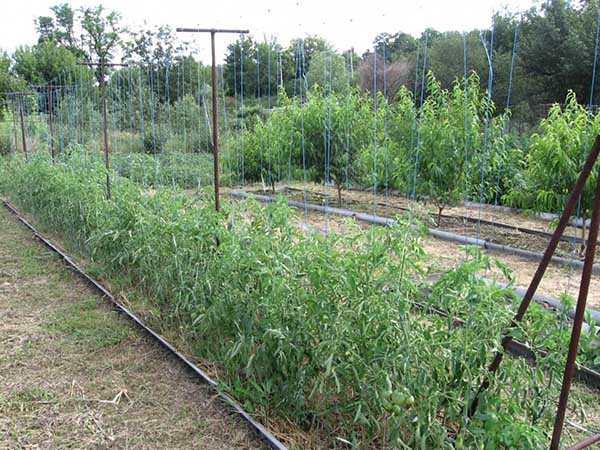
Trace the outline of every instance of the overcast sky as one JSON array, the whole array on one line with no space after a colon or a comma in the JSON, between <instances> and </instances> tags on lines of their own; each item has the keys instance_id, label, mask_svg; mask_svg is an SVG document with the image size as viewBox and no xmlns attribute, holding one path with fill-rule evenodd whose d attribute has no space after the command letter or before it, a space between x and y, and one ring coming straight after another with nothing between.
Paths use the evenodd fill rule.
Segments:
<instances>
[{"instance_id":1,"label":"overcast sky","mask_svg":"<svg viewBox=\"0 0 600 450\"><path fill-rule=\"evenodd\" d=\"M34 18L40 15L51 15L50 7L58 3L68 2L74 7L102 4L108 9L121 11L124 25L134 29L144 24L153 25L167 24L173 27L199 27L248 28L254 37L261 39L265 36L276 36L284 46L294 37L316 34L325 38L341 51L353 47L359 55L372 46L373 39L378 33L403 31L419 36L424 29L430 27L441 31L454 30L462 31L490 26L492 14L506 7L513 11L524 11L540 0L380 0L376 1L354 0L214 0L210 1L156 0L103 0L83 1L53 0L18 0L6 6L0 18L0 48L11 51L20 44L35 44ZM210 42L208 36L195 36L194 40L202 60L207 61L209 56L208 49ZM227 45L238 36L219 36L217 43L217 56L221 59Z\"/></svg>"}]
</instances>

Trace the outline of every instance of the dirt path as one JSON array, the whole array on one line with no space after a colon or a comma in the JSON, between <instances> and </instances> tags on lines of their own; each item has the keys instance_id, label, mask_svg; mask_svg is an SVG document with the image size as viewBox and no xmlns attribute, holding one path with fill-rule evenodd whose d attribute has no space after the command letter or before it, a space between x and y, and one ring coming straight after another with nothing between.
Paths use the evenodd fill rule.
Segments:
<instances>
[{"instance_id":1,"label":"dirt path","mask_svg":"<svg viewBox=\"0 0 600 450\"><path fill-rule=\"evenodd\" d=\"M4 209L0 208L0 449L75 448L179 449L259 449L265 447L242 422L228 412L207 386L198 383L170 354L144 336L126 320L122 318L39 243Z\"/></svg>"}]
</instances>

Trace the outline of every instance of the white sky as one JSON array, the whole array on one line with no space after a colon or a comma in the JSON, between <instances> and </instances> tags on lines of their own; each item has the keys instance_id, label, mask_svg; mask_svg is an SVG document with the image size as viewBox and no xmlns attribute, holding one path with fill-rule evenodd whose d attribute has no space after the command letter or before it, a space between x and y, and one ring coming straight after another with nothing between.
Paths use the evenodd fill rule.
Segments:
<instances>
[{"instance_id":1,"label":"white sky","mask_svg":"<svg viewBox=\"0 0 600 450\"><path fill-rule=\"evenodd\" d=\"M276 36L285 47L293 37L316 34L325 38L341 51L354 47L358 55L371 47L374 37L381 32L393 33L401 30L418 37L424 29L430 27L440 31L455 30L461 31L490 26L492 13L507 7L512 11L523 11L535 4L539 4L541 0L365 0L328 1L324 0L218 0L206 1L162 0L110 0L74 1L62 0L22 0L6 4L0 17L0 49L11 51L20 44L35 44L36 36L33 20L40 15L51 15L50 6L66 2L75 7L103 4L107 9L121 11L124 25L134 29L145 23L152 25L168 24L172 27L235 28L248 28L254 37L260 39L264 36ZM197 36L193 38L203 61L209 61L209 35ZM220 35L217 39L217 59L222 59L227 44L235 40L237 36Z\"/></svg>"}]
</instances>

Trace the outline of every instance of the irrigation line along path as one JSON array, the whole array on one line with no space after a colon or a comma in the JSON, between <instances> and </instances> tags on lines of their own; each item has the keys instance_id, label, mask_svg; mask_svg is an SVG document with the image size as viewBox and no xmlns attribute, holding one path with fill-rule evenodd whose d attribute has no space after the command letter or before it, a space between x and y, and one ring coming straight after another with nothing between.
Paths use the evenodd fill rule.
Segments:
<instances>
[{"instance_id":1,"label":"irrigation line along path","mask_svg":"<svg viewBox=\"0 0 600 450\"><path fill-rule=\"evenodd\" d=\"M172 345L157 333L150 328L136 315L115 299L111 293L97 281L88 275L75 261L37 231L35 227L22 217L18 210L7 201L3 199L2 200L6 208L22 223L42 242L54 252L58 254L70 267L88 283L100 292L104 298L108 299L119 311L134 322L143 330L179 359L186 366L199 377L213 388L221 400L234 409L269 446L271 448L277 450L289 450L262 425L254 419L231 397L225 393L219 391L217 382L210 377L181 353Z\"/></svg>"}]
</instances>

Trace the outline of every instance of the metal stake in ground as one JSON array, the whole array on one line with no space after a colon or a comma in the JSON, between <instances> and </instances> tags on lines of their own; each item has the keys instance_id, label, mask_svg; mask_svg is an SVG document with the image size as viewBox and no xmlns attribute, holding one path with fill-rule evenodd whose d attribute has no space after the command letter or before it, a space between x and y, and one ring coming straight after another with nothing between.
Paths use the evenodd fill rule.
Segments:
<instances>
[{"instance_id":1,"label":"metal stake in ground","mask_svg":"<svg viewBox=\"0 0 600 450\"><path fill-rule=\"evenodd\" d=\"M11 99L12 104L13 118L14 143L14 152L16 153L18 145L18 130L16 114L17 107L15 102L15 98L13 94L9 94Z\"/></svg>"},{"instance_id":2,"label":"metal stake in ground","mask_svg":"<svg viewBox=\"0 0 600 450\"><path fill-rule=\"evenodd\" d=\"M597 160L600 153L600 136L597 136L591 150L574 187L568 199L565 207L552 237L535 273L515 316L509 325L509 329L514 328L521 321L525 314L548 266L559 242L570 219L572 212ZM504 353L513 339L509 332L505 332L502 342L502 350L497 351L489 368L490 375L493 375L498 369L502 361ZM469 417L473 416L477 410L479 395L489 387L490 382L489 375L486 375L483 380L469 408Z\"/></svg>"},{"instance_id":3,"label":"metal stake in ground","mask_svg":"<svg viewBox=\"0 0 600 450\"><path fill-rule=\"evenodd\" d=\"M550 450L558 450L563 427L566 410L575 366L580 337L592 272L592 266L594 261L600 221L600 178L598 176L592 213L588 244L586 248L585 260L581 280L579 293L571 335L567 359L564 372L561 390L553 432Z\"/></svg>"},{"instance_id":4,"label":"metal stake in ground","mask_svg":"<svg viewBox=\"0 0 600 450\"><path fill-rule=\"evenodd\" d=\"M118 66L123 67L127 67L127 64L112 63L108 63L102 60L98 63L89 61L79 62L78 65L97 66L101 68L100 84L102 100L103 118L103 127L104 149L106 176L106 195L107 199L111 199L110 175L109 171L110 167L109 152L109 142L108 135L107 114L106 90L105 73L105 68Z\"/></svg>"},{"instance_id":5,"label":"metal stake in ground","mask_svg":"<svg viewBox=\"0 0 600 450\"><path fill-rule=\"evenodd\" d=\"M215 210L219 211L220 207L219 198L219 170L218 147L218 118L217 95L216 63L215 50L215 33L227 33L244 34L249 33L249 30L219 29L178 28L177 27L176 32L211 33L212 67L212 102L213 124L213 157L214 179L215 205Z\"/></svg>"},{"instance_id":6,"label":"metal stake in ground","mask_svg":"<svg viewBox=\"0 0 600 450\"><path fill-rule=\"evenodd\" d=\"M595 435L587 438L579 442L573 446L565 450L582 450L590 447L594 444L598 442L600 442L600 433Z\"/></svg>"},{"instance_id":7,"label":"metal stake in ground","mask_svg":"<svg viewBox=\"0 0 600 450\"><path fill-rule=\"evenodd\" d=\"M18 100L18 104L20 120L22 140L22 147L24 155L26 160L28 159L28 152L26 138L26 128L24 120L24 113L23 96L28 95L37 95L33 92L16 92L12 93Z\"/></svg>"}]
</instances>

